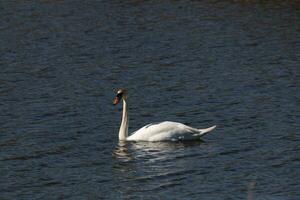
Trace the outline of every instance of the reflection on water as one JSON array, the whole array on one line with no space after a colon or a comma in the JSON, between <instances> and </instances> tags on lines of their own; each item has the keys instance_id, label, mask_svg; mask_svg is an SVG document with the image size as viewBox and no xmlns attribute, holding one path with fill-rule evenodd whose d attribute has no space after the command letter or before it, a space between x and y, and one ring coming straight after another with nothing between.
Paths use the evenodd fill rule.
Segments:
<instances>
[{"instance_id":1,"label":"reflection on water","mask_svg":"<svg viewBox=\"0 0 300 200\"><path fill-rule=\"evenodd\" d=\"M113 153L114 157L121 161L122 162L127 162L132 160L132 158L128 151L127 144L127 143L123 141L119 141L119 142Z\"/></svg>"},{"instance_id":2,"label":"reflection on water","mask_svg":"<svg viewBox=\"0 0 300 200\"><path fill-rule=\"evenodd\" d=\"M229 199L279 199L300 199L299 178L299 62L299 6L290 3L299 0L241 1L115 1L45 0L41 1L1 1L0 80L0 177L1 199L43 199L50 196L54 199L153 199L153 193L160 199ZM217 130L203 138L207 142L178 143L116 143L120 114L113 113L110 100L114 94L113 89L125 86L130 92L131 130L135 130L151 122L168 120L177 121L200 128L215 124L220 125Z\"/></svg>"},{"instance_id":3,"label":"reflection on water","mask_svg":"<svg viewBox=\"0 0 300 200\"><path fill-rule=\"evenodd\" d=\"M250 183L249 181L247 192L247 200L254 200L254 199L253 195L256 183L255 181L251 181Z\"/></svg>"},{"instance_id":4,"label":"reflection on water","mask_svg":"<svg viewBox=\"0 0 300 200\"><path fill-rule=\"evenodd\" d=\"M183 152L190 147L197 146L202 145L200 144L205 144L204 141L198 140L196 141L174 142L131 142L119 141L119 142L115 149L113 154L119 161L124 162L132 161L134 159L138 159L147 158L149 163L150 162L157 160L169 159L172 154L172 153L176 152L183 151Z\"/></svg>"},{"instance_id":5,"label":"reflection on water","mask_svg":"<svg viewBox=\"0 0 300 200\"><path fill-rule=\"evenodd\" d=\"M197 146L205 145L205 143L200 141L190 141L188 142L137 142L139 143L131 142L119 142L114 151L113 155L116 160L114 167L113 166L115 178L119 180L120 185L119 186L120 195L125 198L131 198L133 193L136 194L141 192L150 191L154 192L159 191L176 186L180 186L182 181L186 180L190 176L197 170L188 167L184 161L184 158L195 157L201 152L196 153L190 150Z\"/></svg>"}]
</instances>

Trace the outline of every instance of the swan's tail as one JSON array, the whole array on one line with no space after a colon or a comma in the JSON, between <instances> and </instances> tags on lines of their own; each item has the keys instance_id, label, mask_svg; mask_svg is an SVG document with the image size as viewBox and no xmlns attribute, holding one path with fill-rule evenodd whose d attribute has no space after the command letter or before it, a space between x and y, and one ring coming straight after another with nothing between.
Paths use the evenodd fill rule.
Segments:
<instances>
[{"instance_id":1,"label":"swan's tail","mask_svg":"<svg viewBox=\"0 0 300 200\"><path fill-rule=\"evenodd\" d=\"M201 136L205 135L210 132L216 128L216 125L213 126L205 129L198 129L199 133L196 135Z\"/></svg>"}]
</instances>

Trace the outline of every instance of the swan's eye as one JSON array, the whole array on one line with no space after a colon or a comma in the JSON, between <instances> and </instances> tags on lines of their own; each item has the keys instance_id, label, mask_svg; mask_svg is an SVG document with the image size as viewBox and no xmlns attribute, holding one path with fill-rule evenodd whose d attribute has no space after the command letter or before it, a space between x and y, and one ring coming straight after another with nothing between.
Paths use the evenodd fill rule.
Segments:
<instances>
[{"instance_id":1,"label":"swan's eye","mask_svg":"<svg viewBox=\"0 0 300 200\"><path fill-rule=\"evenodd\" d=\"M119 93L115 96L121 99L123 94L124 93Z\"/></svg>"}]
</instances>

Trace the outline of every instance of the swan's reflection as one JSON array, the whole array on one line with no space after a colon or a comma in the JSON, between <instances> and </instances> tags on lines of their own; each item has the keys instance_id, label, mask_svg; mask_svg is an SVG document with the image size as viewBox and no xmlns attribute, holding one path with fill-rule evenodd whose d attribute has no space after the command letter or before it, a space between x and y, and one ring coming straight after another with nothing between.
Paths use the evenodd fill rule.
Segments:
<instances>
[{"instance_id":1,"label":"swan's reflection","mask_svg":"<svg viewBox=\"0 0 300 200\"><path fill-rule=\"evenodd\" d=\"M114 155L119 161L123 162L127 162L132 160L132 158L128 151L128 147L127 146L128 144L124 141L119 141L119 142L117 146L114 151Z\"/></svg>"},{"instance_id":2,"label":"swan's reflection","mask_svg":"<svg viewBox=\"0 0 300 200\"><path fill-rule=\"evenodd\" d=\"M176 152L177 154L186 153L184 150L194 146L197 146L205 143L202 141L178 142L131 142L119 141L119 142L114 151L114 154L115 158L121 162L126 162L131 161L135 159L141 159L146 158L151 161L151 158L156 159L164 159L172 158Z\"/></svg>"},{"instance_id":3,"label":"swan's reflection","mask_svg":"<svg viewBox=\"0 0 300 200\"><path fill-rule=\"evenodd\" d=\"M204 143L200 141L195 141L193 142L157 142L153 143L149 142L119 142L115 149L113 154L115 158L114 172L113 174L120 184L119 190L121 193L123 198L130 199L134 194L146 191L153 191L168 187L175 185L181 184L180 180L185 179L191 171L188 166L190 161L184 157L194 154L198 154L200 151L194 151L192 147L203 145Z\"/></svg>"}]
</instances>

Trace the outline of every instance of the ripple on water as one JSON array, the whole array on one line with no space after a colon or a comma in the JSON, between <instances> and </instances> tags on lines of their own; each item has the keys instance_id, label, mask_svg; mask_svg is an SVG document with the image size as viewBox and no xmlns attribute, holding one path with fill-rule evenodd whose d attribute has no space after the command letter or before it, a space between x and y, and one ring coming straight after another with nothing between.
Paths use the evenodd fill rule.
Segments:
<instances>
[{"instance_id":1,"label":"ripple on water","mask_svg":"<svg viewBox=\"0 0 300 200\"><path fill-rule=\"evenodd\" d=\"M1 19L0 128L0 178L1 199L154 199L274 199L300 199L299 180L299 111L299 28L298 2L293 0L285 1L202 1L71 1L26 1L1 1ZM122 108L110 106L115 90L120 87L128 88L130 93L130 132L150 123L168 120L181 122L199 128L217 125L217 129L198 142L160 143L131 143L118 144L118 130Z\"/></svg>"}]
</instances>

